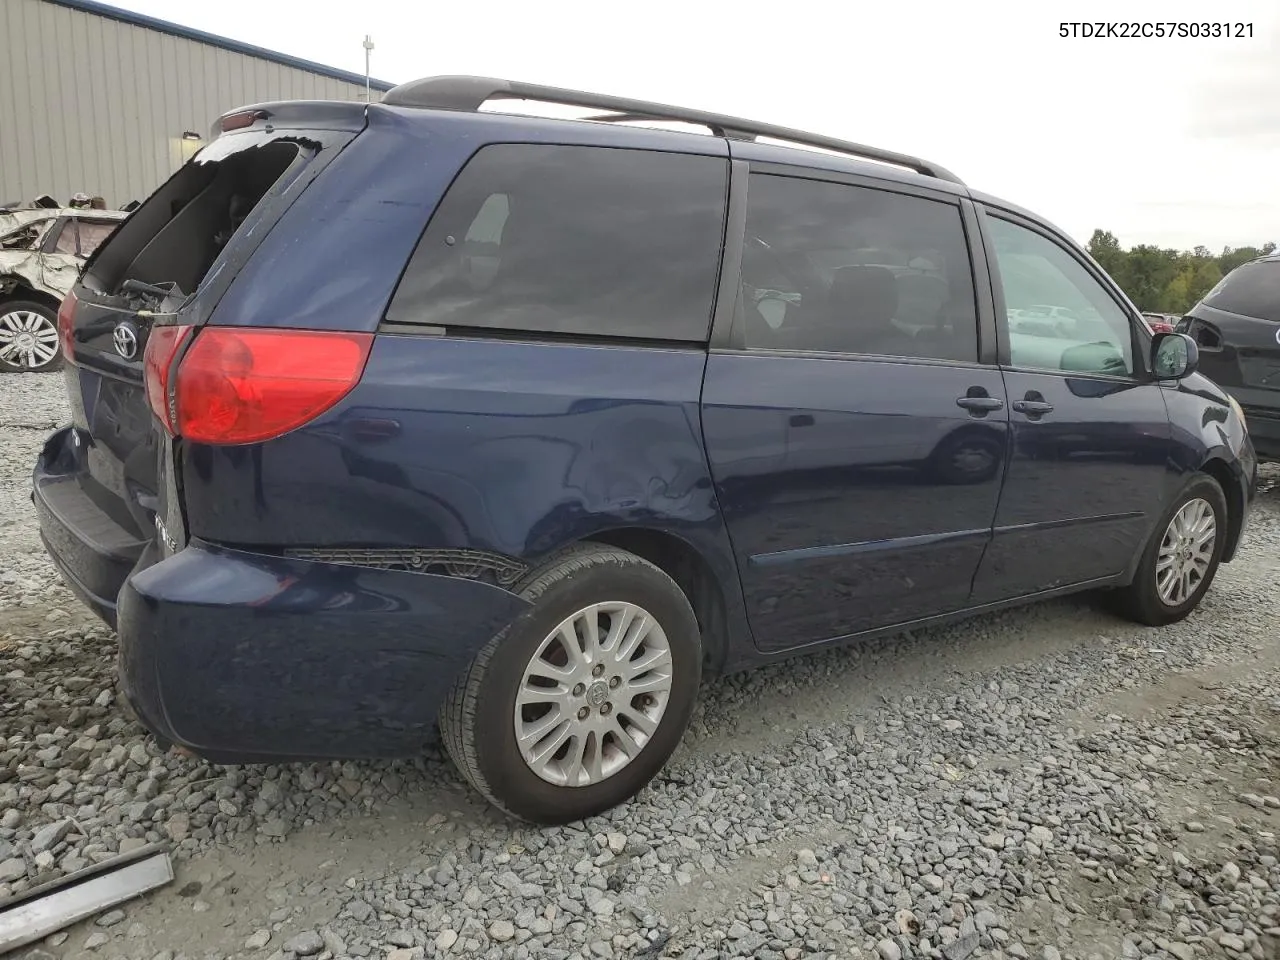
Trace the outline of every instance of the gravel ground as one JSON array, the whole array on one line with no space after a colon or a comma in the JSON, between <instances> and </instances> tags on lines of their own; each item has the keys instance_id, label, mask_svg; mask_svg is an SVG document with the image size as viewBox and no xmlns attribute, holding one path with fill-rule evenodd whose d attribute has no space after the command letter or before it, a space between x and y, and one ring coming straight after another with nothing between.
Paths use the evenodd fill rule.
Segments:
<instances>
[{"instance_id":1,"label":"gravel ground","mask_svg":"<svg viewBox=\"0 0 1280 960\"><path fill-rule=\"evenodd\" d=\"M159 751L113 700L113 635L78 607L42 554L27 496L29 468L47 430L66 416L58 375L8 375L0 384L0 897L152 840L174 840L179 880L166 890L59 934L27 953L31 957L156 958L638 958L1014 958L1104 960L1120 957L1280 957L1280 630L1280 471L1270 469L1241 556L1222 572L1198 615L1165 631L1142 630L1108 616L1087 598L1057 602L791 662L714 683L705 690L691 731L668 769L634 803L576 828L537 829L510 824L467 790L437 752L414 762L223 768Z\"/></svg>"}]
</instances>

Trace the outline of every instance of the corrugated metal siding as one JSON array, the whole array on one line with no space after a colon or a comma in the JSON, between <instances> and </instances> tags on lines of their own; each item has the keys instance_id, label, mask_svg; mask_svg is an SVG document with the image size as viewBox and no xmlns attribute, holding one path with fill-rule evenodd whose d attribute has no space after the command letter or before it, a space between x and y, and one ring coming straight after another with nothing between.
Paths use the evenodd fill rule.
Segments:
<instances>
[{"instance_id":1,"label":"corrugated metal siding","mask_svg":"<svg viewBox=\"0 0 1280 960\"><path fill-rule=\"evenodd\" d=\"M37 0L0 0L0 202L25 201L46 193L64 202L78 191L103 196L111 207L148 196L183 160L182 132L191 130L207 138L211 121L227 110L244 104L282 99L364 99L363 87L258 58Z\"/></svg>"}]
</instances>

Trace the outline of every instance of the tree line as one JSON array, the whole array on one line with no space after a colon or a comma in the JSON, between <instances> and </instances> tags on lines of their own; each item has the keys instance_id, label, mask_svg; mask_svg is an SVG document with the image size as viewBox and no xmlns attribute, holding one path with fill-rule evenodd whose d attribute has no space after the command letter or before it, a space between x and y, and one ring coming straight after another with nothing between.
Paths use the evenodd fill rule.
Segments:
<instances>
[{"instance_id":1,"label":"tree line","mask_svg":"<svg viewBox=\"0 0 1280 960\"><path fill-rule=\"evenodd\" d=\"M1276 251L1276 243L1269 242L1260 247L1224 248L1221 254L1215 255L1202 245L1189 252L1141 244L1125 251L1111 232L1097 229L1093 233L1088 245L1089 252L1143 312L1184 314L1236 266Z\"/></svg>"}]
</instances>

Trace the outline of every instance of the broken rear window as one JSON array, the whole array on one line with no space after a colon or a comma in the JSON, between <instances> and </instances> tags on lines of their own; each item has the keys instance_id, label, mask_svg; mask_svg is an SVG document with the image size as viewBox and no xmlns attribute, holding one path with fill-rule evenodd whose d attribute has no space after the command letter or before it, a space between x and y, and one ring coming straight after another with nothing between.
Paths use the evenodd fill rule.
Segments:
<instances>
[{"instance_id":1,"label":"broken rear window","mask_svg":"<svg viewBox=\"0 0 1280 960\"><path fill-rule=\"evenodd\" d=\"M124 281L131 279L154 285L173 286L179 294L191 294L199 286L209 269L250 213L300 156L299 143L287 140L263 141L257 137L237 136L217 141L181 169L139 207L92 261L86 279L90 286L107 293L117 292Z\"/></svg>"}]
</instances>

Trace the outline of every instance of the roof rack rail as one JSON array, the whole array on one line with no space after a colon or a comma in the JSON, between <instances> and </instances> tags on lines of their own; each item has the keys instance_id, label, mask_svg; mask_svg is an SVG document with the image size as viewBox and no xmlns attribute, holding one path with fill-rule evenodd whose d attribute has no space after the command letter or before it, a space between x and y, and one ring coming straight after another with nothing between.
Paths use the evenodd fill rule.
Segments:
<instances>
[{"instance_id":1,"label":"roof rack rail","mask_svg":"<svg viewBox=\"0 0 1280 960\"><path fill-rule=\"evenodd\" d=\"M877 161L909 169L924 175L963 185L963 181L945 168L921 158L793 129L702 111L568 89L491 78L464 76L438 76L411 81L394 87L383 96L382 102L393 106L475 112L487 102L494 100L524 100L608 111L588 119L607 122L650 120L687 123L707 127L716 136L745 141L763 137Z\"/></svg>"}]
</instances>

